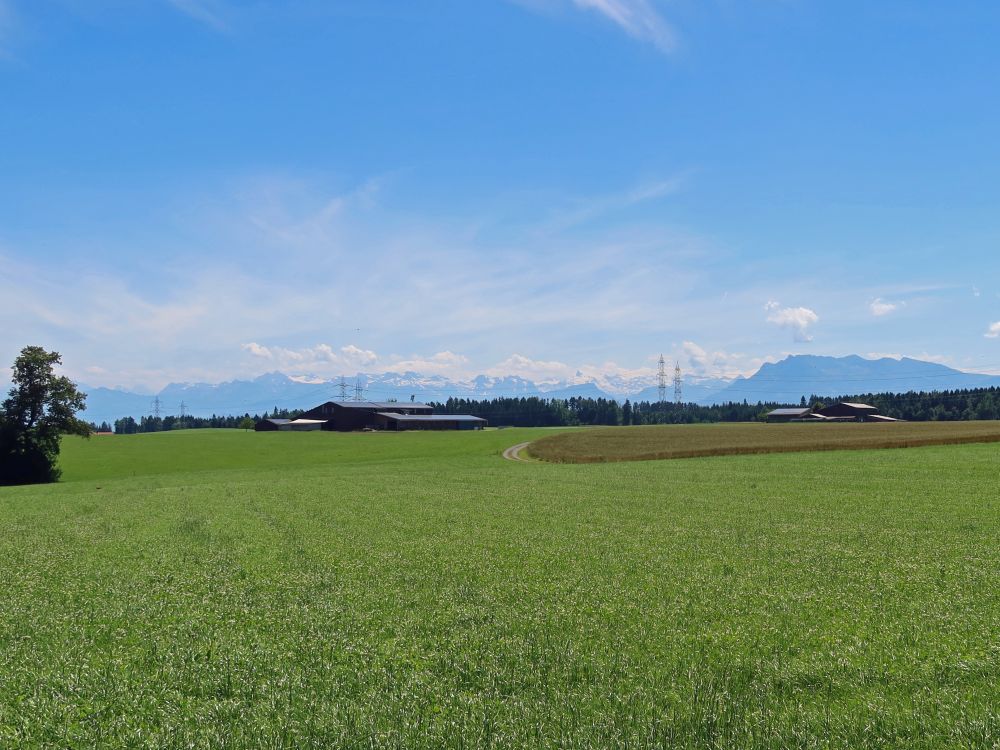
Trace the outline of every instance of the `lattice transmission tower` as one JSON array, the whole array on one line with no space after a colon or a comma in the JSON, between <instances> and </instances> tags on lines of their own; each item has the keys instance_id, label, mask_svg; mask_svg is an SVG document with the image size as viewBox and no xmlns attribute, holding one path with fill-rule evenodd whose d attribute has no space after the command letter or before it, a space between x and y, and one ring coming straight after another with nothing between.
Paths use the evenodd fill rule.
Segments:
<instances>
[{"instance_id":1,"label":"lattice transmission tower","mask_svg":"<svg viewBox=\"0 0 1000 750\"><path fill-rule=\"evenodd\" d=\"M682 404L682 377L681 370L679 366L679 362L675 360L675 364L673 380L674 392L674 397L675 403L679 405Z\"/></svg>"},{"instance_id":2,"label":"lattice transmission tower","mask_svg":"<svg viewBox=\"0 0 1000 750\"><path fill-rule=\"evenodd\" d=\"M667 381L665 360L662 354L661 354L658 361L658 400L660 404L666 402Z\"/></svg>"}]
</instances>

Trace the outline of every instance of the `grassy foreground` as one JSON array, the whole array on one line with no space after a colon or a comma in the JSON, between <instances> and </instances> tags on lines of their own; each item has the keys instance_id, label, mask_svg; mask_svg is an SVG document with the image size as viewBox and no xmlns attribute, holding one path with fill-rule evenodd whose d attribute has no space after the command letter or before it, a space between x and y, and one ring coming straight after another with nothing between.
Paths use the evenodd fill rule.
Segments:
<instances>
[{"instance_id":1,"label":"grassy foreground","mask_svg":"<svg viewBox=\"0 0 1000 750\"><path fill-rule=\"evenodd\" d=\"M503 462L500 450L545 432L511 430L485 433L353 435L204 431L66 441L61 485L0 490L0 747L399 747L996 748L1000 733L1000 445L984 444L893 451L805 453L575 466Z\"/></svg>"},{"instance_id":2,"label":"grassy foreground","mask_svg":"<svg viewBox=\"0 0 1000 750\"><path fill-rule=\"evenodd\" d=\"M578 430L549 436L534 442L526 449L530 456L547 461L561 463L588 463L812 451L894 448L996 442L1000 441L1000 421L972 421L968 422L874 423L848 423L826 424L792 423L781 424L735 423L625 427Z\"/></svg>"}]
</instances>

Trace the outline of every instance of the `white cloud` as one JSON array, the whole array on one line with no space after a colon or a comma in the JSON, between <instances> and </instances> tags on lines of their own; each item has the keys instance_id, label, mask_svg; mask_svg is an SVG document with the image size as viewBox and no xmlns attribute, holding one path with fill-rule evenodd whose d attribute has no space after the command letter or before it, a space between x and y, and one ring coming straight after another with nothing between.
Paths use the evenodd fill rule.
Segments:
<instances>
[{"instance_id":1,"label":"white cloud","mask_svg":"<svg viewBox=\"0 0 1000 750\"><path fill-rule=\"evenodd\" d=\"M406 358L392 357L390 363L382 368L385 372L401 374L411 372L426 375L439 375L455 379L467 377L470 373L466 368L470 361L468 357L449 351L442 351L429 356L414 355Z\"/></svg>"},{"instance_id":2,"label":"white cloud","mask_svg":"<svg viewBox=\"0 0 1000 750\"><path fill-rule=\"evenodd\" d=\"M268 366L282 370L287 369L298 375L305 373L314 374L339 375L352 374L366 367L374 365L380 360L374 351L363 349L351 343L336 350L328 344L321 343L316 346L296 349L275 346L267 347L252 341L241 345L241 349L253 357L268 361Z\"/></svg>"},{"instance_id":3,"label":"white cloud","mask_svg":"<svg viewBox=\"0 0 1000 750\"><path fill-rule=\"evenodd\" d=\"M577 369L563 362L555 361L534 360L523 355L515 353L503 361L488 369L486 374L496 377L511 375L517 376L540 383L544 383L567 380L575 375Z\"/></svg>"},{"instance_id":4,"label":"white cloud","mask_svg":"<svg viewBox=\"0 0 1000 750\"><path fill-rule=\"evenodd\" d=\"M682 345L682 351L687 363L686 370L695 376L717 378L733 378L741 375L748 376L757 370L764 361L760 358L750 357L740 353L731 353L721 350L709 351L691 341L684 341Z\"/></svg>"},{"instance_id":5,"label":"white cloud","mask_svg":"<svg viewBox=\"0 0 1000 750\"><path fill-rule=\"evenodd\" d=\"M987 338L996 338L1000 337L1000 320L989 325L987 332L983 335Z\"/></svg>"},{"instance_id":6,"label":"white cloud","mask_svg":"<svg viewBox=\"0 0 1000 750\"><path fill-rule=\"evenodd\" d=\"M242 349L257 357L265 359L273 359L274 356L271 350L254 342L250 342L242 345Z\"/></svg>"},{"instance_id":7,"label":"white cloud","mask_svg":"<svg viewBox=\"0 0 1000 750\"><path fill-rule=\"evenodd\" d=\"M378 357L373 351L362 349L352 344L350 344L341 348L340 353L340 357L346 362L362 367L371 365L378 361ZM331 361L336 361L332 358Z\"/></svg>"},{"instance_id":8,"label":"white cloud","mask_svg":"<svg viewBox=\"0 0 1000 750\"><path fill-rule=\"evenodd\" d=\"M872 314L877 317L881 317L889 314L895 311L906 303L894 303L886 301L880 298L876 298L870 303L869 307Z\"/></svg>"},{"instance_id":9,"label":"white cloud","mask_svg":"<svg viewBox=\"0 0 1000 750\"><path fill-rule=\"evenodd\" d=\"M819 321L819 317L813 310L803 307L782 307L777 301L771 300L763 307L768 313L767 321L778 326L792 331L794 340L798 342L809 342L814 339L809 333L809 328Z\"/></svg>"}]
</instances>

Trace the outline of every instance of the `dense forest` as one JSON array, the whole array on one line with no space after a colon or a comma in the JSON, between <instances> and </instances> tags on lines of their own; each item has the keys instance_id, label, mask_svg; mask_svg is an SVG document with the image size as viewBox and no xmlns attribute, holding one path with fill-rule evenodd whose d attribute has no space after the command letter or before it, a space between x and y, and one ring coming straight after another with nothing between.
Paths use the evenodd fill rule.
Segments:
<instances>
[{"instance_id":1,"label":"dense forest","mask_svg":"<svg viewBox=\"0 0 1000 750\"><path fill-rule=\"evenodd\" d=\"M248 413L235 416L223 416L199 417L170 415L160 418L146 415L137 421L131 416L116 420L113 425L114 434L130 434L158 432L182 429L221 428L247 428L247 419L251 423L250 427L261 419L272 418L295 419L303 410L278 409L276 406L273 412L261 415ZM92 429L96 432L109 432L113 427L106 422L99 425L91 423Z\"/></svg>"},{"instance_id":2,"label":"dense forest","mask_svg":"<svg viewBox=\"0 0 1000 750\"><path fill-rule=\"evenodd\" d=\"M761 421L770 410L788 404L735 402L709 406L644 401L635 403L628 400L621 404L613 400L600 398L547 399L535 397L515 397L487 400L449 399L445 403L434 404L436 413L453 414L466 413L485 418L494 426L540 426L625 425ZM826 404L846 401L867 403L876 406L883 415L911 421L947 421L1000 419L1000 388L993 388L949 391L842 395L835 397L816 397L801 401L799 405L820 408Z\"/></svg>"},{"instance_id":3,"label":"dense forest","mask_svg":"<svg viewBox=\"0 0 1000 750\"><path fill-rule=\"evenodd\" d=\"M691 404L632 402L628 400L621 404L611 399L597 398L546 399L537 397L506 397L487 400L450 399L443 403L432 403L437 414L470 414L484 418L493 426L551 426L663 424L732 421L754 421L773 407L761 404L733 403L715 406L702 406Z\"/></svg>"}]
</instances>

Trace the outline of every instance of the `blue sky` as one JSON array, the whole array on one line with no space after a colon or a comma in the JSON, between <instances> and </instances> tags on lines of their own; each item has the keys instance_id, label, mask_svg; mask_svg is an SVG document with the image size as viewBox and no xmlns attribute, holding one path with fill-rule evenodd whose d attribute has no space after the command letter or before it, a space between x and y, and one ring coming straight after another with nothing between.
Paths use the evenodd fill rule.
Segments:
<instances>
[{"instance_id":1,"label":"blue sky","mask_svg":"<svg viewBox=\"0 0 1000 750\"><path fill-rule=\"evenodd\" d=\"M0 0L0 362L35 342L63 353L68 373L89 384L152 389L174 380L220 381L275 370L323 375L405 369L458 376L488 371L546 379L652 372L661 351L692 373L733 376L790 353L916 356L972 370L1000 372L1000 47L1000 5L994 2L755 0Z\"/></svg>"}]
</instances>

